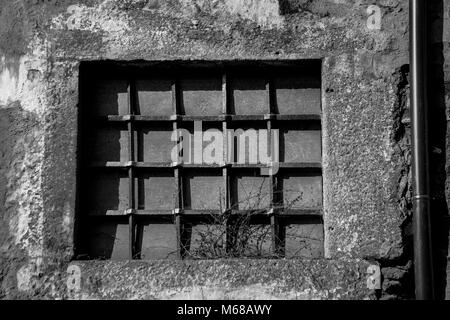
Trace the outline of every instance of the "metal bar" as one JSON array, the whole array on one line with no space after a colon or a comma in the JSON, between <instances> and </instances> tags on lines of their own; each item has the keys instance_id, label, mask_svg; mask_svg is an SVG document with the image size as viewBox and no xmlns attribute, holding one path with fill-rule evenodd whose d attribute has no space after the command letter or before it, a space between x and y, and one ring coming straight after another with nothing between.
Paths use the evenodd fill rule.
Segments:
<instances>
[{"instance_id":1,"label":"metal bar","mask_svg":"<svg viewBox=\"0 0 450 320\"><path fill-rule=\"evenodd\" d=\"M172 88L172 107L173 115L177 115L180 114L178 99L179 99L178 89L179 89L178 81L176 78L174 81L173 79L171 90Z\"/></svg>"},{"instance_id":2,"label":"metal bar","mask_svg":"<svg viewBox=\"0 0 450 320\"><path fill-rule=\"evenodd\" d=\"M176 163L172 163L171 166L174 166L174 181L176 190L175 195L175 199L174 203L175 209L181 209L183 204L181 202L181 191L180 175L179 164L181 163L180 152L180 145L175 140L175 146L177 149L177 161ZM173 129L175 133L176 131L177 137L178 140L180 138L178 134L178 125L175 121L175 123L173 123Z\"/></svg>"},{"instance_id":3,"label":"metal bar","mask_svg":"<svg viewBox=\"0 0 450 320\"><path fill-rule=\"evenodd\" d=\"M171 122L175 121L180 120L181 117L176 115L150 115L152 116L144 115L135 115L134 117L134 121L139 122Z\"/></svg>"},{"instance_id":4,"label":"metal bar","mask_svg":"<svg viewBox=\"0 0 450 320\"><path fill-rule=\"evenodd\" d=\"M322 117L322 115L320 114L304 114L302 115L275 115L276 120L281 120L279 121L288 120L309 121L321 121Z\"/></svg>"},{"instance_id":5,"label":"metal bar","mask_svg":"<svg viewBox=\"0 0 450 320\"><path fill-rule=\"evenodd\" d=\"M171 122L175 121L190 122L195 121L216 122L228 120L237 121L260 121L267 120L267 117L273 120L286 121L291 121L295 120L300 121L307 121L316 122L322 120L322 114L299 114L287 115L289 114L281 115L277 114L255 115L227 115L223 114L221 115L133 115L132 117L135 122ZM110 115L106 116L100 116L95 118L94 120L100 122L128 122L130 117L129 115Z\"/></svg>"},{"instance_id":6,"label":"metal bar","mask_svg":"<svg viewBox=\"0 0 450 320\"><path fill-rule=\"evenodd\" d=\"M129 243L130 241L129 250L129 260L133 260L134 259L134 255L135 229L135 223L133 214L130 214L129 217Z\"/></svg>"},{"instance_id":7,"label":"metal bar","mask_svg":"<svg viewBox=\"0 0 450 320\"><path fill-rule=\"evenodd\" d=\"M182 192L183 194L181 171L180 167L175 167L174 170L175 195L174 204L175 208L174 212L177 237L177 258L181 260L183 255L182 250L183 250L182 245L182 226L181 215L183 211L184 205ZM178 156L177 162L180 163L181 159L180 158L180 153L179 144L177 144L177 148L178 148L177 152ZM173 130L178 133L178 125L175 121L173 125Z\"/></svg>"},{"instance_id":8,"label":"metal bar","mask_svg":"<svg viewBox=\"0 0 450 320\"><path fill-rule=\"evenodd\" d=\"M272 105L273 100L271 95L272 87L272 80L269 78L267 78L266 81L266 108L267 106L268 110L266 110L265 114L272 114Z\"/></svg>"},{"instance_id":9,"label":"metal bar","mask_svg":"<svg viewBox=\"0 0 450 320\"><path fill-rule=\"evenodd\" d=\"M319 174L322 168L322 164L320 163L281 163L280 162L279 167L285 169L302 169L310 171L319 171ZM230 166L235 169L251 169L266 168L269 166L265 164L231 164Z\"/></svg>"},{"instance_id":10,"label":"metal bar","mask_svg":"<svg viewBox=\"0 0 450 320\"><path fill-rule=\"evenodd\" d=\"M270 209L274 210L273 209L275 205L275 192L274 185L275 187L274 180L274 176L269 176L270 182L269 180L270 196ZM272 122L273 121L269 120L267 122L267 129L268 133L267 136L267 140L266 142L268 147L266 148L271 151L268 152L272 153L272 150L270 150L271 146L272 136Z\"/></svg>"},{"instance_id":11,"label":"metal bar","mask_svg":"<svg viewBox=\"0 0 450 320\"><path fill-rule=\"evenodd\" d=\"M134 259L135 237L135 223L134 219L135 199L134 169L133 166L128 167L129 187L129 211L130 209L129 217L129 259L132 260ZM128 102L129 114L130 116L128 120L128 141L129 151L128 149L129 157L129 162L132 163L135 158L134 131L132 119L132 115L134 114L135 106L135 85L134 80L130 80L128 87Z\"/></svg>"},{"instance_id":12,"label":"metal bar","mask_svg":"<svg viewBox=\"0 0 450 320\"><path fill-rule=\"evenodd\" d=\"M275 214L270 217L271 224L272 248L272 253L275 258L278 258L280 254L280 250L279 231L279 223L278 218Z\"/></svg>"},{"instance_id":13,"label":"metal bar","mask_svg":"<svg viewBox=\"0 0 450 320\"><path fill-rule=\"evenodd\" d=\"M181 176L181 169L175 167L174 172L175 182L176 186L175 209L174 213L175 217L175 223L177 238L177 257L180 261L184 255L184 250L182 242L183 226L182 216L184 207L183 188L183 180Z\"/></svg>"},{"instance_id":14,"label":"metal bar","mask_svg":"<svg viewBox=\"0 0 450 320\"><path fill-rule=\"evenodd\" d=\"M177 259L180 260L183 258L184 254L183 255L182 240L182 226L181 217L178 213L175 217L176 234L177 238Z\"/></svg>"},{"instance_id":15,"label":"metal bar","mask_svg":"<svg viewBox=\"0 0 450 320\"><path fill-rule=\"evenodd\" d=\"M106 210L106 212L103 210L87 210L88 216L119 216L124 217L122 216L127 215L131 212L136 215L162 216L173 216L173 210L153 210L149 209L151 210Z\"/></svg>"},{"instance_id":16,"label":"metal bar","mask_svg":"<svg viewBox=\"0 0 450 320\"><path fill-rule=\"evenodd\" d=\"M228 83L227 74L225 70L222 75L222 113L225 117L222 124L223 136L223 162L225 165L228 161L228 155L230 151L228 148L228 124L227 120L228 108ZM230 172L229 168L225 167L222 170L225 188L225 210L223 210L222 214L227 214L231 209L231 202L230 197L231 193L230 188L231 187L230 180ZM225 232L224 249L226 253L230 251L229 244L231 243L230 226L230 222L228 216L225 222Z\"/></svg>"},{"instance_id":17,"label":"metal bar","mask_svg":"<svg viewBox=\"0 0 450 320\"><path fill-rule=\"evenodd\" d=\"M428 138L427 89L427 17L427 6L425 0L410 0L410 53L411 75L410 81L412 132L412 167L414 194L413 201L414 258L415 276L415 291L417 300L434 300L432 257L430 223L430 200L429 179Z\"/></svg>"},{"instance_id":18,"label":"metal bar","mask_svg":"<svg viewBox=\"0 0 450 320\"><path fill-rule=\"evenodd\" d=\"M226 115L206 115L202 116L194 115L180 115L179 117L181 121L190 122L194 121L215 122L224 121L226 120L228 116Z\"/></svg>"},{"instance_id":19,"label":"metal bar","mask_svg":"<svg viewBox=\"0 0 450 320\"><path fill-rule=\"evenodd\" d=\"M265 116L266 115L231 115L231 120L234 121L262 121L266 119Z\"/></svg>"},{"instance_id":20,"label":"metal bar","mask_svg":"<svg viewBox=\"0 0 450 320\"><path fill-rule=\"evenodd\" d=\"M278 215L278 210L275 202L277 201L276 194L278 188L277 179L275 176L270 176L270 188L271 192L270 199L270 217L271 231L272 253L275 258L279 257L280 253L280 243L279 239L280 237ZM267 120L268 140L268 149L272 157L273 156L271 148L272 146L272 132L273 122L276 118L277 111L276 102L276 94L275 89L274 82L273 78L268 78L266 86L268 103L269 107L269 116Z\"/></svg>"},{"instance_id":21,"label":"metal bar","mask_svg":"<svg viewBox=\"0 0 450 320\"><path fill-rule=\"evenodd\" d=\"M219 209L215 210L207 209L208 210L194 209L185 209L182 211L184 215L189 216L215 216L213 215L219 216L223 214L224 213L220 210Z\"/></svg>"},{"instance_id":22,"label":"metal bar","mask_svg":"<svg viewBox=\"0 0 450 320\"><path fill-rule=\"evenodd\" d=\"M174 168L175 197L174 201L174 205L175 209L173 213L175 216L175 224L177 239L177 257L180 261L184 255L182 243L183 225L181 214L182 214L184 208L183 189L183 180L181 176L181 170L179 166L182 161L180 154L180 146L178 143L178 139L180 138L178 134L178 123L176 120L173 124L173 129L177 135L177 141L174 142L177 148L177 162ZM175 79L172 84L172 100L173 118L178 119L181 112L179 104L179 83L177 79Z\"/></svg>"},{"instance_id":23,"label":"metal bar","mask_svg":"<svg viewBox=\"0 0 450 320\"><path fill-rule=\"evenodd\" d=\"M173 168L177 167L179 168L202 169L209 169L232 168L238 170L267 168L269 166L265 164L240 164L236 163L230 164L188 164L178 163L156 162L120 162L100 161L89 163L88 168L121 168L126 169L131 167L138 168L152 169L169 168ZM280 163L278 168L285 169L296 169L316 173L320 175L322 167L321 163Z\"/></svg>"},{"instance_id":24,"label":"metal bar","mask_svg":"<svg viewBox=\"0 0 450 320\"><path fill-rule=\"evenodd\" d=\"M268 98L270 114L276 114L278 113L276 103L276 94L274 82L274 80L271 76L271 78L269 78L267 84Z\"/></svg>"},{"instance_id":25,"label":"metal bar","mask_svg":"<svg viewBox=\"0 0 450 320\"><path fill-rule=\"evenodd\" d=\"M277 257L279 249L278 242L278 224L277 213L275 208L276 196L276 182L274 176L270 176L270 215L271 235L272 253L274 257ZM273 88L273 84L270 78L267 83L267 89L269 108L269 114L275 114L274 105ZM272 137L272 120L269 119L267 122L268 138L268 149L272 157L271 143Z\"/></svg>"},{"instance_id":26,"label":"metal bar","mask_svg":"<svg viewBox=\"0 0 450 320\"><path fill-rule=\"evenodd\" d=\"M269 180L270 196L270 212L271 233L272 251L273 257L277 257L279 251L278 240L278 231L279 227L278 223L276 205L276 188L277 184L274 176L269 176L270 182ZM267 141L269 148L271 147L272 133L272 121L268 119L267 123L268 137L268 141ZM272 102L272 98L270 98L270 112L273 112ZM270 93L270 83L269 81L269 95Z\"/></svg>"},{"instance_id":27,"label":"metal bar","mask_svg":"<svg viewBox=\"0 0 450 320\"><path fill-rule=\"evenodd\" d=\"M135 214L141 216L162 216L173 217L173 210L155 209L145 210L141 210L137 209L139 210L135 210Z\"/></svg>"},{"instance_id":28,"label":"metal bar","mask_svg":"<svg viewBox=\"0 0 450 320\"><path fill-rule=\"evenodd\" d=\"M230 171L229 169L226 165L223 169L223 173L225 189L225 210L229 210L230 208L230 188L229 177ZM227 161L227 157L229 150L228 151L227 134L228 126L227 122L223 122L222 126L223 134L223 159L224 165Z\"/></svg>"},{"instance_id":29,"label":"metal bar","mask_svg":"<svg viewBox=\"0 0 450 320\"><path fill-rule=\"evenodd\" d=\"M227 115L228 113L228 84L227 73L224 71L222 75L222 113L223 115Z\"/></svg>"},{"instance_id":30,"label":"metal bar","mask_svg":"<svg viewBox=\"0 0 450 320\"><path fill-rule=\"evenodd\" d=\"M288 115L268 114L262 115L235 115L227 116L233 121L258 121L267 120L268 116L271 120L288 121L295 120L300 121L304 121L317 122L321 120L322 116L319 114L308 114L300 115L302 114L294 115Z\"/></svg>"},{"instance_id":31,"label":"metal bar","mask_svg":"<svg viewBox=\"0 0 450 320\"><path fill-rule=\"evenodd\" d=\"M287 216L323 216L323 210L322 208L312 209L314 208L308 209L285 209L283 206L275 208L275 210L280 211L282 211L282 213L277 215L286 217Z\"/></svg>"},{"instance_id":32,"label":"metal bar","mask_svg":"<svg viewBox=\"0 0 450 320\"><path fill-rule=\"evenodd\" d=\"M164 168L172 168L177 167L181 168L202 169L218 169L226 167L236 169L254 169L267 168L267 164L240 164L236 163L232 164L188 164L178 163L156 162L131 162L97 161L89 164L89 168L124 168L124 169L132 167L137 168L155 169ZM292 169L305 170L309 172L315 172L319 175L322 168L322 163L280 163L279 166L282 169Z\"/></svg>"}]
</instances>

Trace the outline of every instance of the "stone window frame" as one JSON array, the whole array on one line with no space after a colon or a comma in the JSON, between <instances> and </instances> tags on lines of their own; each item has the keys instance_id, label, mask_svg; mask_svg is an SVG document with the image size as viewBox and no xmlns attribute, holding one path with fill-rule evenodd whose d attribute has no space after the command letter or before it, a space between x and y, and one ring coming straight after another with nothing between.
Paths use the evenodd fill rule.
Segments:
<instances>
[{"instance_id":1,"label":"stone window frame","mask_svg":"<svg viewBox=\"0 0 450 320\"><path fill-rule=\"evenodd\" d=\"M123 170L127 171L128 179L132 180L136 178L136 170L142 169L163 170L173 170L173 176L176 181L176 189L177 199L174 201L180 205L169 213L165 212L155 212L137 209L136 192L136 183L129 183L129 204L127 210L111 212L111 216L128 223L129 229L129 260L139 259L136 246L136 223L138 216L148 214L147 218L151 218L155 221L168 221L169 215L177 230L177 259L181 260L186 257L180 245L186 216L195 217L197 222L202 222L201 212L185 209L182 189L184 182L182 171L191 168L206 169L210 168L194 165L151 163L136 161L135 147L136 141L134 134L136 125L140 123L171 123L174 130L178 130L180 124L194 121L221 122L223 131L227 129L227 124L232 123L251 121L265 122L269 131L273 129L275 123L298 121L302 123L312 123L319 128L321 135L320 142L322 159L324 146L322 139L323 132L322 115L322 60L259 61L225 62L180 62L132 63L121 63L83 62L81 65L98 66L103 70L109 66L113 67L113 71L127 78L128 114L124 115L109 115L96 119L109 123L117 123L126 124L128 136L129 154L128 161L120 162L93 163L91 167ZM258 115L237 115L230 111L230 92L228 82L228 71L223 72L222 82L223 114L214 116L198 116L186 115L180 112L180 83L176 76L171 86L174 115L166 116L157 115L153 116L135 115L137 94L136 85L136 77L140 75L144 64L143 70L153 69L163 72L177 68L219 68L225 70L230 70L245 67L254 68L264 66L263 70L275 70L290 67L302 68L310 72L312 68L319 73L320 105L320 114L281 115L274 110L274 80L272 76L265 78L268 104L271 113ZM272 232L271 240L273 252L281 252L283 246L279 240L282 227L287 219L296 224L309 223L320 224L324 229L324 206L322 161L319 163L281 163L281 169L296 173L295 170L305 170L306 174L320 175L322 182L321 194L322 204L320 208L292 210L292 214L278 214L274 198L278 190L276 178L272 177L270 181L271 196L270 203L270 213L261 214L261 218L267 218ZM232 197L230 189L230 170L256 170L258 166L251 165L247 166L226 164L213 169L221 170L226 187L226 194L227 211L232 210ZM81 106L85 105L82 82L80 81ZM321 244L326 251L326 233L323 229ZM80 219L79 212L76 212L76 220ZM78 211L80 209L80 197L78 197ZM81 159L78 166L82 167L84 163ZM75 244L75 251L80 247ZM81 136L84 130L79 129ZM76 235L76 239L80 239L80 235ZM80 119L84 118L81 111ZM175 76L180 71L174 71ZM94 215L92 219L100 218ZM327 255L322 252L322 256Z\"/></svg>"}]
</instances>

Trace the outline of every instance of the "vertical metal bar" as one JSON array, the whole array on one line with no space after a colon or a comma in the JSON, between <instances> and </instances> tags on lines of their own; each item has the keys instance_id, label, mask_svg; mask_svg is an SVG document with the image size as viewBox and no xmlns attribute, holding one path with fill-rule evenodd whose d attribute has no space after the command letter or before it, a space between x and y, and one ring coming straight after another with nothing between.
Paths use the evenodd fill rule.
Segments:
<instances>
[{"instance_id":1,"label":"vertical metal bar","mask_svg":"<svg viewBox=\"0 0 450 320\"><path fill-rule=\"evenodd\" d=\"M226 115L228 114L228 81L227 76L228 78L226 71L223 71L222 78L222 112L225 116Z\"/></svg>"},{"instance_id":2,"label":"vertical metal bar","mask_svg":"<svg viewBox=\"0 0 450 320\"><path fill-rule=\"evenodd\" d=\"M272 253L275 258L279 258L279 251L280 253L279 246L279 234L278 229L279 231L279 226L278 217L274 214L273 213L270 217L271 226L272 246Z\"/></svg>"},{"instance_id":3,"label":"vertical metal bar","mask_svg":"<svg viewBox=\"0 0 450 320\"><path fill-rule=\"evenodd\" d=\"M223 214L225 215L225 229L224 250L228 252L228 246L230 234L229 233L229 227L231 211L230 200L230 187L229 176L229 172L228 168L224 168L223 170L223 174L225 189L225 208L222 213Z\"/></svg>"},{"instance_id":4,"label":"vertical metal bar","mask_svg":"<svg viewBox=\"0 0 450 320\"><path fill-rule=\"evenodd\" d=\"M174 115L178 115L180 113L178 109L178 79L174 79L172 83L172 111Z\"/></svg>"},{"instance_id":5,"label":"vertical metal bar","mask_svg":"<svg viewBox=\"0 0 450 320\"><path fill-rule=\"evenodd\" d=\"M182 185L182 180L180 176L180 169L175 168L174 173L175 182L176 186L175 209L174 216L175 214L175 223L177 238L177 257L180 261L183 255L182 252L183 251L182 244L182 223L181 214L183 206L182 201L182 188L181 183Z\"/></svg>"},{"instance_id":6,"label":"vertical metal bar","mask_svg":"<svg viewBox=\"0 0 450 320\"><path fill-rule=\"evenodd\" d=\"M268 141L266 142L267 144L267 150L270 152L272 137L272 125L273 125L271 120L268 120L267 123L267 130L268 132L267 137ZM274 185L273 176L269 176L269 181L271 193L270 191L270 209L273 210L274 208Z\"/></svg>"},{"instance_id":7,"label":"vertical metal bar","mask_svg":"<svg viewBox=\"0 0 450 320\"><path fill-rule=\"evenodd\" d=\"M275 203L276 201L276 189L275 176L269 176L270 190L270 214L272 249L272 253L276 259L279 254L279 227L278 210ZM276 114L275 101L275 97L274 82L271 76L267 81L266 89L268 98L269 110L269 114ZM272 136L273 121L269 118L267 122L268 138L268 151L273 158L272 142L273 138ZM271 170L267 172L273 173Z\"/></svg>"},{"instance_id":8,"label":"vertical metal bar","mask_svg":"<svg viewBox=\"0 0 450 320\"><path fill-rule=\"evenodd\" d=\"M135 231L134 210L134 202L131 198L129 206L130 207L129 216L129 254L130 260L134 260L135 235ZM134 188L133 177L133 170L134 169L130 168L129 169L130 190ZM134 194L134 192L130 191L130 194Z\"/></svg>"},{"instance_id":9,"label":"vertical metal bar","mask_svg":"<svg viewBox=\"0 0 450 320\"><path fill-rule=\"evenodd\" d=\"M268 112L271 114L276 114L276 95L274 83L274 80L271 76L267 81L266 85L266 89L269 108L270 111Z\"/></svg>"},{"instance_id":10,"label":"vertical metal bar","mask_svg":"<svg viewBox=\"0 0 450 320\"><path fill-rule=\"evenodd\" d=\"M181 217L178 213L176 216L175 214L175 222L177 238L177 259L181 261L184 255L183 253L182 242L182 226Z\"/></svg>"},{"instance_id":11,"label":"vertical metal bar","mask_svg":"<svg viewBox=\"0 0 450 320\"><path fill-rule=\"evenodd\" d=\"M225 210L229 210L230 208L229 198L230 196L228 179L229 171L226 165L228 160L229 147L228 144L228 124L226 119L222 124L223 136L223 163L225 166L223 170L224 181L225 189ZM228 110L228 94L227 75L225 70L222 76L222 113L227 116Z\"/></svg>"},{"instance_id":12,"label":"vertical metal bar","mask_svg":"<svg viewBox=\"0 0 450 320\"><path fill-rule=\"evenodd\" d=\"M434 299L432 257L430 223L430 201L429 178L428 139L427 82L427 6L425 0L410 0L410 53L411 75L410 83L412 130L412 167L414 192L413 201L414 258L415 274L415 291L417 300L429 300Z\"/></svg>"},{"instance_id":13,"label":"vertical metal bar","mask_svg":"<svg viewBox=\"0 0 450 320\"><path fill-rule=\"evenodd\" d=\"M130 260L134 259L135 235L135 223L134 219L135 209L135 194L134 173L134 169L131 164L128 169L129 185L129 208L128 212L129 216L129 258ZM132 115L134 114L135 100L135 84L134 80L130 80L128 87L128 106L130 118L127 124L128 126L128 141L129 151L128 149L129 157L129 162L131 163L134 161L135 157L134 134L133 121Z\"/></svg>"},{"instance_id":14,"label":"vertical metal bar","mask_svg":"<svg viewBox=\"0 0 450 320\"><path fill-rule=\"evenodd\" d=\"M178 122L174 120L173 125L173 129L177 136L177 141L175 141L177 148L177 163L175 164L174 171L175 195L174 204L175 208L174 213L175 217L174 217L177 236L177 257L180 261L183 255L182 252L183 248L182 247L182 221L181 214L184 207L183 198L182 191L183 193L181 171L179 167L181 163L180 151L180 146L178 143L180 137L178 133ZM179 108L178 80L174 79L172 86L172 103L173 115L176 116L180 113Z\"/></svg>"},{"instance_id":15,"label":"vertical metal bar","mask_svg":"<svg viewBox=\"0 0 450 320\"><path fill-rule=\"evenodd\" d=\"M181 177L180 176L180 170L179 166L181 163L180 150L181 152L180 147L178 143L176 141L177 153L177 162L173 164L174 168L174 172L175 194L175 200L174 202L175 210L180 210L183 206L182 201L182 197L181 192L182 190L180 182ZM177 122L173 122L173 128L174 132L176 132L178 140L180 138L178 134L178 126Z\"/></svg>"},{"instance_id":16,"label":"vertical metal bar","mask_svg":"<svg viewBox=\"0 0 450 320\"><path fill-rule=\"evenodd\" d=\"M223 172L223 180L225 188L225 208L221 214L229 214L231 209L230 198L230 191L229 170L227 166L229 149L228 142L228 124L226 118L222 124L223 136L223 161L224 165ZM227 116L228 113L228 82L226 70L224 70L222 76L222 113ZM225 222L225 233L224 250L228 252L228 245L230 241L229 226L229 219L228 216Z\"/></svg>"},{"instance_id":17,"label":"vertical metal bar","mask_svg":"<svg viewBox=\"0 0 450 320\"><path fill-rule=\"evenodd\" d=\"M227 138L227 134L228 126L226 121L224 121L222 126L223 132L223 140L224 138L223 145L223 157L224 157L223 161L225 166L224 165L223 172L224 183L225 189L225 193L224 197L225 201L224 206L225 204L225 208L224 212L230 209L230 193L229 172L230 174L229 169L227 166L227 157L228 151Z\"/></svg>"},{"instance_id":18,"label":"vertical metal bar","mask_svg":"<svg viewBox=\"0 0 450 320\"><path fill-rule=\"evenodd\" d=\"M274 256L278 255L279 248L278 247L278 227L277 210L275 204L276 199L275 194L276 190L275 183L275 176L269 176L270 202L270 212L271 232L272 252ZM273 124L271 120L268 120L267 122L268 138L267 142L270 149L271 146L272 136L272 128ZM271 114L272 112L272 102L270 105Z\"/></svg>"},{"instance_id":19,"label":"vertical metal bar","mask_svg":"<svg viewBox=\"0 0 450 320\"><path fill-rule=\"evenodd\" d=\"M227 132L228 128L227 123L225 120L222 125L223 135L223 164L224 166L222 170L223 177L224 193L224 212L229 210L230 208L230 199L229 201L230 195L229 184L228 180L229 174L229 170L226 163L226 158L228 153L227 138Z\"/></svg>"}]
</instances>

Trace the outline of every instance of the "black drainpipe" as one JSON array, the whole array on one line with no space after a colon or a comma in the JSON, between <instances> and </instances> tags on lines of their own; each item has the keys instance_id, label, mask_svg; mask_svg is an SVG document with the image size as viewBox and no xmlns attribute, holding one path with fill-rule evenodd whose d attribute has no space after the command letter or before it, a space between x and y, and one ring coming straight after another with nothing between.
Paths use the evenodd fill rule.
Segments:
<instances>
[{"instance_id":1,"label":"black drainpipe","mask_svg":"<svg viewBox=\"0 0 450 320\"><path fill-rule=\"evenodd\" d=\"M430 220L429 162L428 155L428 128L427 105L427 11L426 0L410 0L410 63L411 67L410 92L412 131L412 168L414 193L413 204L414 261L415 283L416 300L430 300L434 299Z\"/></svg>"}]
</instances>

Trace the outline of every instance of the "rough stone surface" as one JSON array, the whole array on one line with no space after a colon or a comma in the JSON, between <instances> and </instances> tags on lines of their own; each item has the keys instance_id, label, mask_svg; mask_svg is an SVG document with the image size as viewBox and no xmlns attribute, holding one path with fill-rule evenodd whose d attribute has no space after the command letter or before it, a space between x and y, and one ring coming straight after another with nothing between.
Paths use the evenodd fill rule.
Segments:
<instances>
[{"instance_id":1,"label":"rough stone surface","mask_svg":"<svg viewBox=\"0 0 450 320\"><path fill-rule=\"evenodd\" d=\"M243 0L174 0L168 1L120 0L93 0L12 1L0 0L0 135L1 139L0 170L0 298L201 298L210 296L220 298L360 299L409 298L411 254L409 250L410 186L407 122L408 7L406 1L388 0L358 1L316 0L311 1ZM86 60L209 60L302 59L319 58L323 61L322 83L325 232L326 259L311 261L232 261L117 263L101 261L69 263L73 255L76 184L78 73L80 62ZM384 280L381 292L375 293L367 288L367 268L369 264L381 265ZM368 30L367 25L367 6L377 4L383 13L381 30Z\"/></svg>"},{"instance_id":2,"label":"rough stone surface","mask_svg":"<svg viewBox=\"0 0 450 320\"><path fill-rule=\"evenodd\" d=\"M330 262L322 260L312 261L293 261L282 260L278 261L254 260L242 261L232 260L195 262L189 261L176 263L163 261L153 262L127 262L119 263L99 262L91 263L77 262L70 265L75 270L80 269L81 279L81 291L75 285L67 292L68 298L97 299L113 299L117 297L129 299L266 299L314 300L325 299L367 299L375 296L375 292L368 292L365 283L367 262L355 260L336 261ZM72 280L69 275L68 281Z\"/></svg>"},{"instance_id":3,"label":"rough stone surface","mask_svg":"<svg viewBox=\"0 0 450 320\"><path fill-rule=\"evenodd\" d=\"M430 84L432 95L431 103L433 130L431 131L432 137L431 155L432 167L432 185L434 209L432 219L434 230L433 240L435 260L435 280L439 299L443 298L450 299L450 290L449 235L450 222L448 206L450 202L450 181L449 177L450 151L450 129L449 125L450 105L450 2L445 1L434 1L430 9L431 23L430 48L429 52L432 58L430 70L431 77Z\"/></svg>"}]
</instances>

